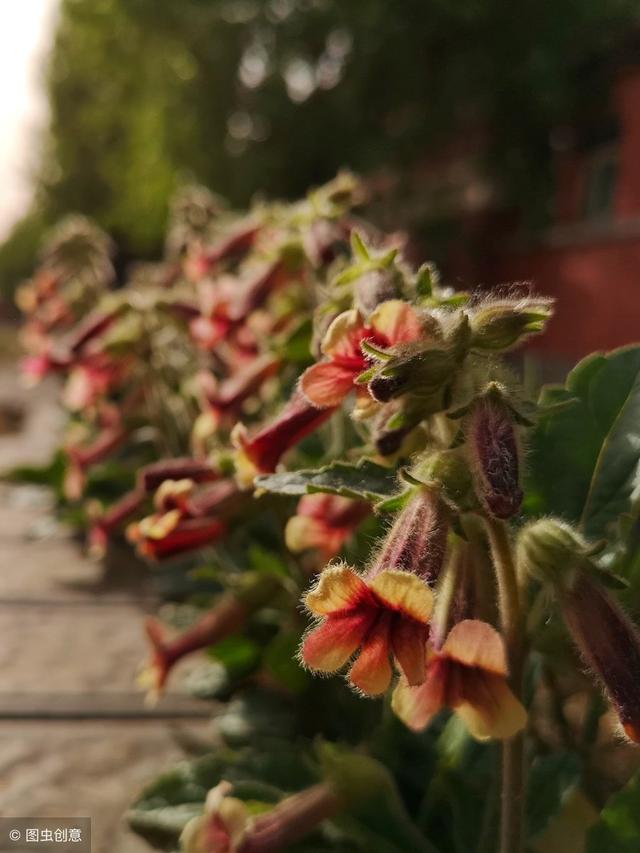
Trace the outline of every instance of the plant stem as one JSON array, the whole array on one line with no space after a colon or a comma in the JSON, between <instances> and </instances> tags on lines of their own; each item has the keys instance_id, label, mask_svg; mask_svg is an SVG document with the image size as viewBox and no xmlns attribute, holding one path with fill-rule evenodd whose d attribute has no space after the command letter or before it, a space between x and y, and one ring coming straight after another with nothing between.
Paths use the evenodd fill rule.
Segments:
<instances>
[{"instance_id":1,"label":"plant stem","mask_svg":"<svg viewBox=\"0 0 640 853\"><path fill-rule=\"evenodd\" d=\"M517 577L507 526L503 523L487 516L486 523L498 585L501 625L508 653L512 688L516 696L520 699L522 691L523 626ZM521 853L524 848L524 807L525 785L524 760L524 732L504 741L502 749L502 797L500 853Z\"/></svg>"}]
</instances>

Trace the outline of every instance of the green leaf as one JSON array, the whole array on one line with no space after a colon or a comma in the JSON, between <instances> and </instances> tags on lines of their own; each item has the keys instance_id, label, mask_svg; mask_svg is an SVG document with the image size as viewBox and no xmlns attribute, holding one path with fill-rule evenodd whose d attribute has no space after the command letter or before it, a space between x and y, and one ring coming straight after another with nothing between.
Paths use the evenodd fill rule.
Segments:
<instances>
[{"instance_id":1,"label":"green leaf","mask_svg":"<svg viewBox=\"0 0 640 853\"><path fill-rule=\"evenodd\" d=\"M365 850L374 850L378 853L402 853L410 850L416 853L437 853L436 849L421 834L407 812L393 778L383 764L368 756L349 751L334 744L324 743L319 746L319 755L324 776L347 802L346 813L336 820L337 825L344 827L349 836L360 842Z\"/></svg>"},{"instance_id":2,"label":"green leaf","mask_svg":"<svg viewBox=\"0 0 640 853\"><path fill-rule=\"evenodd\" d=\"M250 639L242 635L234 635L220 641L209 649L209 655L216 661L222 664L227 671L231 679L242 677L256 668L261 656L260 647Z\"/></svg>"},{"instance_id":3,"label":"green leaf","mask_svg":"<svg viewBox=\"0 0 640 853\"><path fill-rule=\"evenodd\" d=\"M376 464L368 460L364 460L357 464L335 462L322 468L313 470L309 469L284 473L258 476L255 482L256 488L279 494L298 496L315 492L324 492L354 498L367 500L374 503L388 498L397 493L398 487L395 471Z\"/></svg>"},{"instance_id":4,"label":"green leaf","mask_svg":"<svg viewBox=\"0 0 640 853\"><path fill-rule=\"evenodd\" d=\"M354 256L360 261L368 261L370 258L370 254L368 249L363 240L362 236L354 229L351 233L351 245Z\"/></svg>"},{"instance_id":5,"label":"green leaf","mask_svg":"<svg viewBox=\"0 0 640 853\"><path fill-rule=\"evenodd\" d=\"M308 685L310 676L299 664L297 655L300 638L299 634L287 633L279 633L267 646L264 657L264 664L273 676L286 687L293 692L300 692Z\"/></svg>"},{"instance_id":6,"label":"green leaf","mask_svg":"<svg viewBox=\"0 0 640 853\"><path fill-rule=\"evenodd\" d=\"M554 514L580 525L587 536L593 538L605 536L610 525L618 520L638 497L638 480L640 472L640 346L621 348L608 354L594 354L581 361L568 377L565 388L544 388L539 403L544 407L575 398L575 404L542 415L532 436L527 510L535 514Z\"/></svg>"},{"instance_id":7,"label":"green leaf","mask_svg":"<svg viewBox=\"0 0 640 853\"><path fill-rule=\"evenodd\" d=\"M573 752L566 751L537 757L530 770L528 786L527 807L527 824L529 837L533 837L544 831L550 822L560 811L567 792L575 787L580 780L581 764L579 757Z\"/></svg>"},{"instance_id":8,"label":"green leaf","mask_svg":"<svg viewBox=\"0 0 640 853\"><path fill-rule=\"evenodd\" d=\"M623 789L612 796L601 813L599 821L592 827L588 835L586 851L592 853L637 853L640 843L640 773L636 773Z\"/></svg>"}]
</instances>

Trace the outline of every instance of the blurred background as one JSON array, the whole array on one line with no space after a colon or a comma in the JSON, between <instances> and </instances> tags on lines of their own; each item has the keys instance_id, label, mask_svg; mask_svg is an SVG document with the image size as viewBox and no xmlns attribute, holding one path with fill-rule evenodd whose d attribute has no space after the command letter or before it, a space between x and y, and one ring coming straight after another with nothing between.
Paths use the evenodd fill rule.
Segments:
<instances>
[{"instance_id":1,"label":"blurred background","mask_svg":"<svg viewBox=\"0 0 640 853\"><path fill-rule=\"evenodd\" d=\"M110 233L117 248L116 267L121 278L130 261L160 256L171 197L184 184L202 183L240 208L258 196L295 198L347 166L363 176L369 191L365 215L387 231L406 230L413 260L435 259L448 282L462 288L524 282L560 301L549 332L536 345L543 375L555 376L593 349L610 349L638 339L640 247L640 16L634 0L524 0L510 6L496 0L35 0L0 4L0 466L48 461L62 427L54 389L46 383L27 399L16 375L14 290L36 265L42 237L63 215L85 213ZM1 485L0 490L0 614L4 681L0 694L0 811L5 814L92 814L97 851L127 853L147 848L121 830L120 817L141 784L181 754L180 739L196 737L208 724L209 709L169 696L160 712L146 711L134 686L136 668L146 654L138 615L156 606L146 580L100 575L52 519L44 493Z\"/></svg>"},{"instance_id":2,"label":"blurred background","mask_svg":"<svg viewBox=\"0 0 640 853\"><path fill-rule=\"evenodd\" d=\"M116 239L121 269L131 257L154 257L159 252L169 200L178 185L199 181L240 206L257 195L295 197L346 165L366 177L371 192L368 215L387 229L408 229L417 257L435 258L451 281L462 286L525 280L560 299L558 316L541 345L549 357L569 362L593 349L621 345L637 337L635 272L640 255L640 38L636 3L631 0L526 0L515 9L494 0L417 0L340 2L333 0L31 0L18 7L3 3L0 102L3 132L0 147L0 285L4 315L12 314L12 288L31 269L42 233L62 215L74 211L92 216Z\"/></svg>"}]
</instances>

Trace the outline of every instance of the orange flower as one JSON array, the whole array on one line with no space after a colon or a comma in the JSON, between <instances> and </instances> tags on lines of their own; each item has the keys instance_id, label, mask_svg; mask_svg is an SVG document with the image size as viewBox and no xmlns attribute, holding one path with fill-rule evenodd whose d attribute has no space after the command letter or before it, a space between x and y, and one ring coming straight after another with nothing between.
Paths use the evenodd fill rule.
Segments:
<instances>
[{"instance_id":1,"label":"orange flower","mask_svg":"<svg viewBox=\"0 0 640 853\"><path fill-rule=\"evenodd\" d=\"M504 645L501 635L490 625L478 620L465 620L454 625L441 649L429 648L426 677L421 685L413 686L405 679L400 682L393 694L392 708L410 729L418 731L427 727L438 712L445 707L451 708L463 719L472 735L479 740L494 738L504 739L513 736L526 725L526 711L507 685L508 670Z\"/></svg>"},{"instance_id":2,"label":"orange flower","mask_svg":"<svg viewBox=\"0 0 640 853\"><path fill-rule=\"evenodd\" d=\"M425 582L413 573L394 569L385 569L365 577L343 564L326 568L315 587L306 597L306 605L309 611L321 621L306 634L301 650L301 660L311 669L330 674L341 669L359 649L359 654L349 671L348 678L352 685L367 695L377 695L385 692L390 685L393 673L391 659L395 659L410 684L421 684L425 676L428 624L432 610L432 594Z\"/></svg>"},{"instance_id":3,"label":"orange flower","mask_svg":"<svg viewBox=\"0 0 640 853\"><path fill-rule=\"evenodd\" d=\"M308 549L318 549L327 560L335 556L347 540L351 537L358 526L371 512L369 504L365 502L328 494L312 494L303 496L299 501L296 513L287 523L285 533L287 547L295 553Z\"/></svg>"},{"instance_id":4,"label":"orange flower","mask_svg":"<svg viewBox=\"0 0 640 853\"><path fill-rule=\"evenodd\" d=\"M366 341L377 347L385 349L417 340L423 335L422 323L416 311L407 303L401 300L389 300L380 304L366 323L359 311L354 309L340 314L331 324L325 335L321 349L327 359L306 369L301 379L301 388L306 397L316 406L338 406L352 390L356 390L362 400L369 398L366 386L357 386L356 379L371 365L361 346Z\"/></svg>"}]
</instances>

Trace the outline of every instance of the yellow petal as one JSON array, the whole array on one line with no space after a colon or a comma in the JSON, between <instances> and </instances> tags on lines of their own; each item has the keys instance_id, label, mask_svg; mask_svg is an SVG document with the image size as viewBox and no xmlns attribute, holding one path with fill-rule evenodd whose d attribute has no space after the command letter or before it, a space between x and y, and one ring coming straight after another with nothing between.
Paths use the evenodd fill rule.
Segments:
<instances>
[{"instance_id":1,"label":"yellow petal","mask_svg":"<svg viewBox=\"0 0 640 853\"><path fill-rule=\"evenodd\" d=\"M444 690L444 685L441 679L435 678L429 672L425 681L422 685L412 688L404 678L400 680L392 696L392 709L401 720L410 728L415 731L421 731L428 726L439 711L443 708Z\"/></svg>"},{"instance_id":2,"label":"yellow petal","mask_svg":"<svg viewBox=\"0 0 640 853\"><path fill-rule=\"evenodd\" d=\"M340 314L330 324L324 336L321 346L321 350L324 355L331 356L345 354L349 354L352 348L352 338L358 335L363 326L361 317L356 309L351 309Z\"/></svg>"},{"instance_id":3,"label":"yellow petal","mask_svg":"<svg viewBox=\"0 0 640 853\"><path fill-rule=\"evenodd\" d=\"M350 567L344 564L330 566L322 572L316 585L307 595L305 601L307 607L314 615L323 616L342 612L357 606L364 598L368 598L368 589L363 579Z\"/></svg>"},{"instance_id":4,"label":"yellow petal","mask_svg":"<svg viewBox=\"0 0 640 853\"><path fill-rule=\"evenodd\" d=\"M162 510L168 500L174 499L178 501L182 498L189 496L193 491L195 485L193 480L185 478L178 480L166 480L161 483L154 496L154 504L158 510Z\"/></svg>"},{"instance_id":5,"label":"yellow petal","mask_svg":"<svg viewBox=\"0 0 640 853\"><path fill-rule=\"evenodd\" d=\"M479 740L496 739L508 739L524 728L527 720L527 714L525 709L509 688L504 677L487 673L476 672L473 685L469 685L467 677L464 678L463 693L463 700L454 710L463 719L471 735Z\"/></svg>"},{"instance_id":6,"label":"yellow petal","mask_svg":"<svg viewBox=\"0 0 640 853\"><path fill-rule=\"evenodd\" d=\"M285 540L287 548L294 553L299 553L307 549L323 547L324 543L323 539L326 534L326 525L316 519L306 516L296 515L289 518L285 528Z\"/></svg>"},{"instance_id":7,"label":"yellow petal","mask_svg":"<svg viewBox=\"0 0 640 853\"><path fill-rule=\"evenodd\" d=\"M180 521L182 514L179 509L175 509L160 515L151 515L141 520L138 525L139 531L143 538L158 540L163 539L177 526Z\"/></svg>"},{"instance_id":8,"label":"yellow petal","mask_svg":"<svg viewBox=\"0 0 640 853\"><path fill-rule=\"evenodd\" d=\"M500 634L489 624L479 620L463 620L455 625L450 632L442 648L442 654L458 662L470 667L475 667L501 675L506 675L508 671L504 642Z\"/></svg>"},{"instance_id":9,"label":"yellow petal","mask_svg":"<svg viewBox=\"0 0 640 853\"><path fill-rule=\"evenodd\" d=\"M414 574L394 569L379 572L369 583L369 588L389 607L394 610L398 610L424 624L428 623L433 609L433 596L426 583Z\"/></svg>"}]
</instances>

